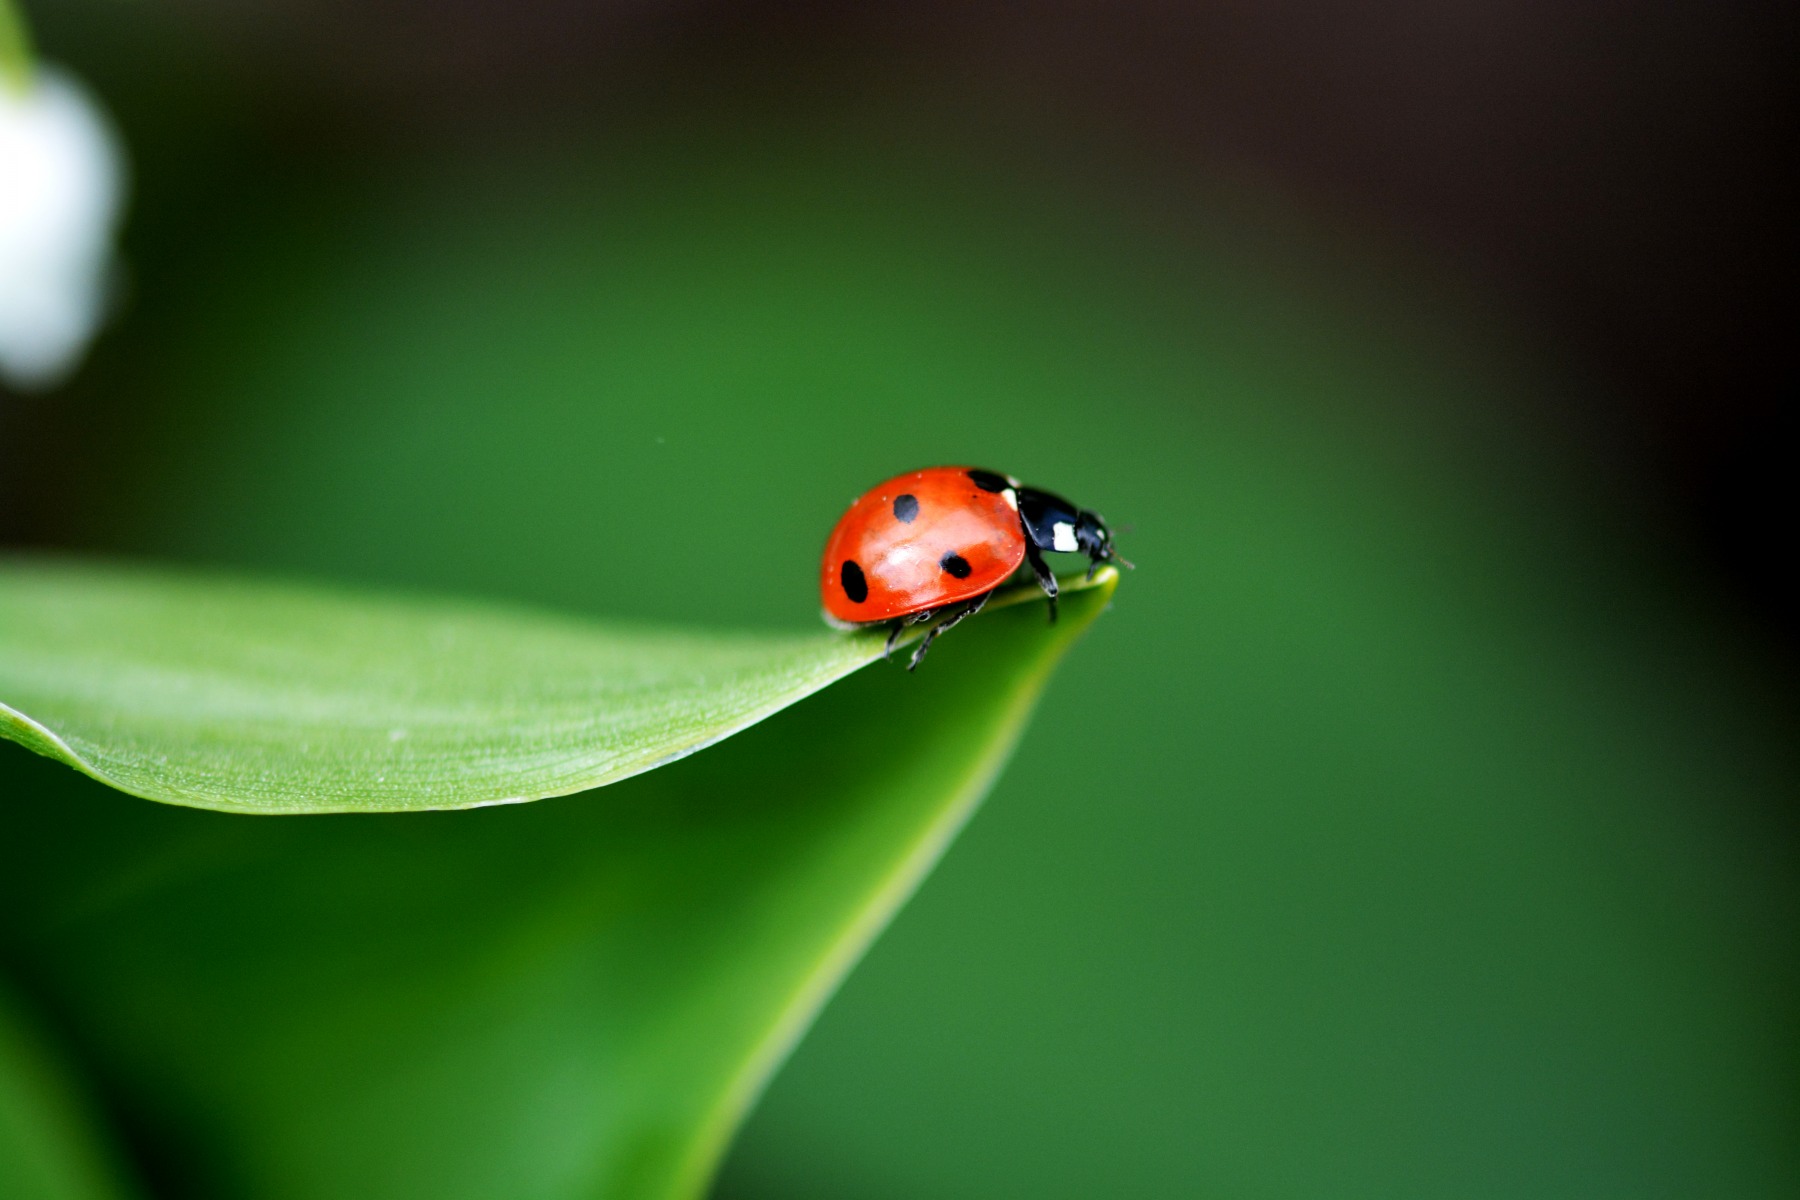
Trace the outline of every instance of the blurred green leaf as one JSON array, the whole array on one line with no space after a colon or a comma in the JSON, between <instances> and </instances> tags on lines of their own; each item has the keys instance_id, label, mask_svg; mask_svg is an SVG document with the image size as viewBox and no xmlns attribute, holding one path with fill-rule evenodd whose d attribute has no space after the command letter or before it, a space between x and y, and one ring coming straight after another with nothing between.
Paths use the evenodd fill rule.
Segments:
<instances>
[{"instance_id":1,"label":"blurred green leaf","mask_svg":"<svg viewBox=\"0 0 1800 1200\"><path fill-rule=\"evenodd\" d=\"M67 1078L4 991L0 989L0 1195L9 1200L117 1200L129 1193L120 1185L100 1137L92 1130Z\"/></svg>"},{"instance_id":2,"label":"blurred green leaf","mask_svg":"<svg viewBox=\"0 0 1800 1200\"><path fill-rule=\"evenodd\" d=\"M0 87L22 87L29 78L32 66L31 42L22 16L17 10L12 0L0 0Z\"/></svg>"},{"instance_id":3,"label":"blurred green leaf","mask_svg":"<svg viewBox=\"0 0 1800 1200\"><path fill-rule=\"evenodd\" d=\"M1041 605L1015 604L967 623L913 676L896 667L859 673L713 749L591 796L468 811L269 821L133 801L50 770L0 805L0 907L9 913L7 960L99 1071L108 1097L183 1194L303 1197L687 1197L703 1190L742 1114L845 972L941 853L1003 766L1056 659L1108 603L1116 574L1065 594L1062 621L1047 626ZM738 728L878 654L868 639L647 639L639 661L620 632L429 605L368 604L285 590L211 586L105 571L32 568L7 572L3 687L61 674L74 698L103 678L101 649L120 656L112 717L84 697L81 747L135 738L132 762L151 762L146 736L166 737L189 764L243 749L219 716L220 696L317 738L358 679L412 718L464 711L457 688L511 683L559 721L570 712L557 688L524 689L536 677L572 690L585 672L627 661L646 680L653 650L670 663L661 712L686 734L656 742L660 756L694 746L696 696L743 693L714 729ZM485 675L440 655L411 695L392 681L423 630L447 631L450 648L483 655ZM369 763L350 755L322 758L341 782ZM196 724L150 715L157 694ZM313 692L273 686L274 679L326 681ZM279 741L266 725L250 743L264 754ZM549 779L529 753L514 773ZM42 725L73 737L63 714ZM501 648L520 656L507 676Z\"/></svg>"},{"instance_id":4,"label":"blurred green leaf","mask_svg":"<svg viewBox=\"0 0 1800 1200\"><path fill-rule=\"evenodd\" d=\"M0 562L0 733L136 796L223 811L270 813L413 811L528 801L602 786L673 761L744 728L880 657L880 635L726 635L612 627L449 602L356 598L323 591L110 566L29 561Z\"/></svg>"}]
</instances>

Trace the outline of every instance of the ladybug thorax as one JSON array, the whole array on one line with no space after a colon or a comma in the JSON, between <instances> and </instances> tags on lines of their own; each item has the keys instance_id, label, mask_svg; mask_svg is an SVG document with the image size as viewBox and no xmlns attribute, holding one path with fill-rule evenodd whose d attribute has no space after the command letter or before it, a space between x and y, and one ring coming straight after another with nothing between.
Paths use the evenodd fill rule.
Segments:
<instances>
[{"instance_id":1,"label":"ladybug thorax","mask_svg":"<svg viewBox=\"0 0 1800 1200\"><path fill-rule=\"evenodd\" d=\"M1033 489L1024 489L1018 499L1020 517L1027 535L1039 549L1068 553L1074 552L1079 548L1076 533L1080 512L1072 504L1058 496Z\"/></svg>"}]
</instances>

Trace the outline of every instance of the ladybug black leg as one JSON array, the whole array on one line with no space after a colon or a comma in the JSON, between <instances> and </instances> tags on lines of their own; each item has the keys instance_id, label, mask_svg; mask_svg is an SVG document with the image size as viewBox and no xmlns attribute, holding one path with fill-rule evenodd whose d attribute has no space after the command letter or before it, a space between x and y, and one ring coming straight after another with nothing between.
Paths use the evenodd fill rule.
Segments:
<instances>
[{"instance_id":1,"label":"ladybug black leg","mask_svg":"<svg viewBox=\"0 0 1800 1200\"><path fill-rule=\"evenodd\" d=\"M993 593L989 592L977 597L966 603L928 631L914 652L907 668L909 672L916 669L937 636L954 626L967 617L979 612Z\"/></svg>"},{"instance_id":2,"label":"ladybug black leg","mask_svg":"<svg viewBox=\"0 0 1800 1200\"><path fill-rule=\"evenodd\" d=\"M884 647L883 655L884 659L889 658L897 640L906 629L929 620L941 610L937 609L926 609L894 620Z\"/></svg>"},{"instance_id":3,"label":"ladybug black leg","mask_svg":"<svg viewBox=\"0 0 1800 1200\"><path fill-rule=\"evenodd\" d=\"M1059 588L1056 578L1043 560L1041 552L1035 544L1028 538L1026 544L1026 559L1039 585L1048 597L1048 621L1053 624L1057 618L1057 600Z\"/></svg>"},{"instance_id":4,"label":"ladybug black leg","mask_svg":"<svg viewBox=\"0 0 1800 1200\"><path fill-rule=\"evenodd\" d=\"M1114 562L1128 569L1134 569L1134 564L1124 559L1109 547L1105 552L1092 555L1090 565L1086 573L1087 580L1091 582L1099 567L1106 562Z\"/></svg>"}]
</instances>

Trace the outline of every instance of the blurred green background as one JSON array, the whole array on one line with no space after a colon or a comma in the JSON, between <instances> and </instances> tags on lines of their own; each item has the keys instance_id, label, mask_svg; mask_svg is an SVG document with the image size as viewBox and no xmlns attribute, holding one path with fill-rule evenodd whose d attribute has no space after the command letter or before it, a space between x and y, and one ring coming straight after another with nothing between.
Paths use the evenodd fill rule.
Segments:
<instances>
[{"instance_id":1,"label":"blurred green background","mask_svg":"<svg viewBox=\"0 0 1800 1200\"><path fill-rule=\"evenodd\" d=\"M80 376L57 394L0 398L0 540L719 626L808 627L819 544L843 505L875 479L927 462L987 463L1104 511L1139 568L1057 678L1011 770L945 862L832 1003L744 1130L717 1191L721 1197L1794 1195L1800 1180L1793 829L1797 775L1790 607L1771 563L1793 547L1758 466L1783 453L1773 319L1755 307L1778 198L1764 185L1770 45L1750 8L1679 7L1616 34L1634 54L1598 56L1599 35L1528 5L1506 29L1427 21L1399 6L1339 6L1294 27L1239 7L1036 19L987 6L846 14L808 7L183 3L32 5L44 52L84 73L120 123L136 174L119 313ZM0 745L0 797L97 786ZM1657 132L1674 78L1700 132ZM1700 170L1737 185L1701 195L1684 181Z\"/></svg>"}]
</instances>

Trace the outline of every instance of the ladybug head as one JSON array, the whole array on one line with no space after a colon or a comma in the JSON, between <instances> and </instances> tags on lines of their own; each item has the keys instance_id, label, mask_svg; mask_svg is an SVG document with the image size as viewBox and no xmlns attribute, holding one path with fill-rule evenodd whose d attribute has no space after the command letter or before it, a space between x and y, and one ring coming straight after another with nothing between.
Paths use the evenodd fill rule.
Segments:
<instances>
[{"instance_id":1,"label":"ladybug head","mask_svg":"<svg viewBox=\"0 0 1800 1200\"><path fill-rule=\"evenodd\" d=\"M1113 545L1110 531L1098 514L1083 509L1077 515L1074 531L1078 549L1089 556L1091 562L1089 578L1101 563L1115 561L1129 568L1133 565L1119 556Z\"/></svg>"}]
</instances>

